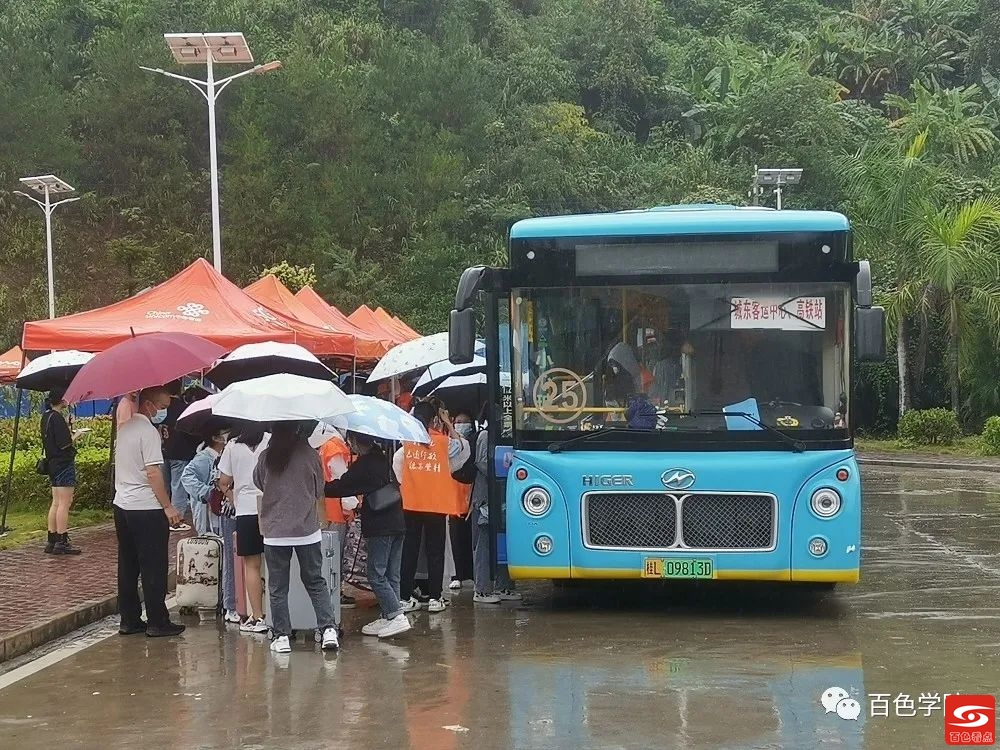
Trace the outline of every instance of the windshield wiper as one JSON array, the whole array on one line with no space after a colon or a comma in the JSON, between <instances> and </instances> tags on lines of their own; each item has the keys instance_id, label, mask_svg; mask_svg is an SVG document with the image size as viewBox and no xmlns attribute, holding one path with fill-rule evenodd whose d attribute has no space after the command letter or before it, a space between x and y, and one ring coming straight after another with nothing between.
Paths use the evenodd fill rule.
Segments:
<instances>
[{"instance_id":1,"label":"windshield wiper","mask_svg":"<svg viewBox=\"0 0 1000 750\"><path fill-rule=\"evenodd\" d=\"M548 447L549 452L554 453L559 453L565 448L573 444L586 442L600 435L612 433L637 434L655 434L657 430L649 430L621 427L606 427L593 430L566 440L551 443Z\"/></svg>"},{"instance_id":2,"label":"windshield wiper","mask_svg":"<svg viewBox=\"0 0 1000 750\"><path fill-rule=\"evenodd\" d=\"M693 416L709 416L740 417L744 418L752 424L776 436L783 442L787 444L794 452L799 453L804 452L806 448L805 443L789 436L772 426L765 423L751 413L732 411L705 411L700 410L693 412L686 412L682 414Z\"/></svg>"}]
</instances>

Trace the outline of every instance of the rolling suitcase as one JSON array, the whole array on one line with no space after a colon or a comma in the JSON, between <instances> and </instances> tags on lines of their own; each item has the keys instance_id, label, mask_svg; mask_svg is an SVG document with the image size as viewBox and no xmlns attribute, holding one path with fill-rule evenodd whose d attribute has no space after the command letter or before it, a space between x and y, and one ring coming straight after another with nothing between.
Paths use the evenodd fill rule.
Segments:
<instances>
[{"instance_id":1,"label":"rolling suitcase","mask_svg":"<svg viewBox=\"0 0 1000 750\"><path fill-rule=\"evenodd\" d=\"M194 607L200 611L211 610L214 614L219 607L221 586L222 541L217 537L205 536L185 539L179 542L177 549L176 578L176 602L181 607Z\"/></svg>"},{"instance_id":2,"label":"rolling suitcase","mask_svg":"<svg viewBox=\"0 0 1000 750\"><path fill-rule=\"evenodd\" d=\"M321 634L316 631L317 621L311 600L302 583L297 557L293 551L291 558L288 595L288 607L292 628L296 631L313 631L317 643L321 638ZM339 631L341 623L341 564L339 550L338 532L333 529L324 529L322 533L323 573L331 598L335 621ZM274 626L270 611L268 576L265 563L265 592L264 599L266 619L269 626Z\"/></svg>"}]
</instances>

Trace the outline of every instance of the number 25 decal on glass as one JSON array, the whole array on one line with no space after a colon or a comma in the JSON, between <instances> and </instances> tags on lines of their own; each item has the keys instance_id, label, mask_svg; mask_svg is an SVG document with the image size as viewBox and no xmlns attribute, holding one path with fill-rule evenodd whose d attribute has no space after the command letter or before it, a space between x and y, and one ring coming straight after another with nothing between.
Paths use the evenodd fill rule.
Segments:
<instances>
[{"instance_id":1,"label":"number 25 decal on glass","mask_svg":"<svg viewBox=\"0 0 1000 750\"><path fill-rule=\"evenodd\" d=\"M574 372L563 368L552 368L541 373L535 383L533 389L533 399L539 413L546 421L556 424L567 424L577 419L585 411L587 404L586 387L581 377Z\"/></svg>"}]
</instances>

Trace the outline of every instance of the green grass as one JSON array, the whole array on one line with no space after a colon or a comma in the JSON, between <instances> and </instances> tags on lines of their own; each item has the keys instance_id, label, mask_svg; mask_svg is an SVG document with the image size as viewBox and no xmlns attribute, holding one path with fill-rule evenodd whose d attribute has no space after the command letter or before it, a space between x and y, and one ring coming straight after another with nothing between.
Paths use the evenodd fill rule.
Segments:
<instances>
[{"instance_id":1,"label":"green grass","mask_svg":"<svg viewBox=\"0 0 1000 750\"><path fill-rule=\"evenodd\" d=\"M0 538L0 550L10 549L37 540L44 543L47 523L47 508L11 508L8 513L6 525L13 530ZM113 512L109 509L91 509L71 510L69 524L71 529L99 524L111 520Z\"/></svg>"},{"instance_id":2,"label":"green grass","mask_svg":"<svg viewBox=\"0 0 1000 750\"><path fill-rule=\"evenodd\" d=\"M982 457L981 436L970 436L962 438L952 446L938 445L923 446L905 444L895 439L877 439L856 437L855 446L859 453L899 453L929 455L940 455L970 457Z\"/></svg>"}]
</instances>

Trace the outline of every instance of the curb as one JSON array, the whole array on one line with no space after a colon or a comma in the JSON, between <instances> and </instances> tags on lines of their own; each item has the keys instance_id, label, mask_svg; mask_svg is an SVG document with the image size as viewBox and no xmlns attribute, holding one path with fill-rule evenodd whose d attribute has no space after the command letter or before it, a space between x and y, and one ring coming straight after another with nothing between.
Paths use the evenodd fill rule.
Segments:
<instances>
[{"instance_id":1,"label":"curb","mask_svg":"<svg viewBox=\"0 0 1000 750\"><path fill-rule=\"evenodd\" d=\"M117 592L104 598L90 602L67 612L62 613L45 622L0 636L0 664L24 654L32 650L71 633L76 630L115 614L118 610L117 601ZM171 570L168 576L168 594L175 589L176 574ZM140 600L142 595L140 586Z\"/></svg>"},{"instance_id":2,"label":"curb","mask_svg":"<svg viewBox=\"0 0 1000 750\"><path fill-rule=\"evenodd\" d=\"M861 465L906 468L985 472L1000 473L1000 464L975 464L943 461L934 457L928 457L928 460L921 460L910 458L897 459L879 458L868 458L858 455L857 460Z\"/></svg>"}]
</instances>

